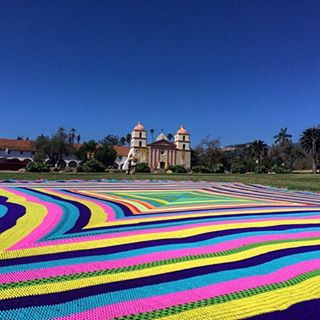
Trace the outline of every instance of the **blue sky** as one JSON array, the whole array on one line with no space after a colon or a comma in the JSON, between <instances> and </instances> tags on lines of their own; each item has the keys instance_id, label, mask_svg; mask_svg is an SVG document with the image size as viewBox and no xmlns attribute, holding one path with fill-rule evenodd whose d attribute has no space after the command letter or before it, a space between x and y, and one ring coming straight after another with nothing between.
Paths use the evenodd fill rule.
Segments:
<instances>
[{"instance_id":1,"label":"blue sky","mask_svg":"<svg viewBox=\"0 0 320 320\"><path fill-rule=\"evenodd\" d=\"M181 123L192 133L193 146L208 134L221 139L223 145L245 142L258 138L271 143L273 135L282 127L287 127L296 140L304 128L319 124L320 120L320 1L183 1L166 0L112 1L83 1L59 0L19 1L11 0L0 2L0 137L28 136L34 139L39 133L51 134L60 126L77 128L83 139L100 138L109 133L123 135L130 131L138 119L149 129L154 128L158 133L162 127L165 132L174 132Z\"/></svg>"}]
</instances>

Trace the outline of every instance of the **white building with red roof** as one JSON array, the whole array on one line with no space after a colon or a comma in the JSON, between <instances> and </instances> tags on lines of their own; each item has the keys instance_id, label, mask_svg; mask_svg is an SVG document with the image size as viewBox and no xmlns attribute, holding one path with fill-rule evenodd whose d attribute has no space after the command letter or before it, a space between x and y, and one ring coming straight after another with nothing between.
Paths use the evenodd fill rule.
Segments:
<instances>
[{"instance_id":1,"label":"white building with red roof","mask_svg":"<svg viewBox=\"0 0 320 320\"><path fill-rule=\"evenodd\" d=\"M172 143L163 132L160 133L156 140L148 144L147 141L147 130L139 121L133 129L131 135L131 147L128 155L137 159L137 162L143 163L147 163L152 170L164 169L168 169L169 166L180 165L187 169L191 169L191 163L190 134L182 125L177 131ZM121 168L126 169L128 165L128 161L126 161Z\"/></svg>"}]
</instances>

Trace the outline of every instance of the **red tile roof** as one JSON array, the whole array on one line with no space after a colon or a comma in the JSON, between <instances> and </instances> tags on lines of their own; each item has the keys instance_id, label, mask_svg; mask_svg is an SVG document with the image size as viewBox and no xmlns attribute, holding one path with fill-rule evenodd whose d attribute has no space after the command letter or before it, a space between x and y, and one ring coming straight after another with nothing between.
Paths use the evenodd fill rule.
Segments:
<instances>
[{"instance_id":1,"label":"red tile roof","mask_svg":"<svg viewBox=\"0 0 320 320\"><path fill-rule=\"evenodd\" d=\"M114 148L116 151L118 156L128 156L130 149L130 147L126 146L114 146Z\"/></svg>"},{"instance_id":2,"label":"red tile roof","mask_svg":"<svg viewBox=\"0 0 320 320\"><path fill-rule=\"evenodd\" d=\"M0 137L0 149L7 149L21 151L36 151L35 142L33 141L27 140L23 140L5 139L1 139Z\"/></svg>"},{"instance_id":3,"label":"red tile roof","mask_svg":"<svg viewBox=\"0 0 320 320\"><path fill-rule=\"evenodd\" d=\"M5 150L5 149L21 151L28 151L32 152L37 150L36 149L35 142L31 140L25 140L5 139L1 139L0 137L0 151L1 149ZM128 156L129 151L131 147L125 146L113 146L116 151L118 156ZM74 144L73 146L75 150L77 150L83 145L81 144Z\"/></svg>"}]
</instances>

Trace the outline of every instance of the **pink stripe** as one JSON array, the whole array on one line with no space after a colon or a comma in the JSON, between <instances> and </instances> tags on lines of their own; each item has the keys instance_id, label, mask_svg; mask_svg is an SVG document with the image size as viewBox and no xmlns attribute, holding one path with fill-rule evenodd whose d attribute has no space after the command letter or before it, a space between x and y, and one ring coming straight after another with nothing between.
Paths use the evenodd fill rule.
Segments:
<instances>
[{"instance_id":1,"label":"pink stripe","mask_svg":"<svg viewBox=\"0 0 320 320\"><path fill-rule=\"evenodd\" d=\"M274 221L309 220L320 219L320 215L315 216L303 217L286 217L284 220L283 217L275 217L260 219L252 219L230 220L226 220L214 222L208 222L196 224L183 225L179 226L163 228L159 228L144 230L140 230L124 232L105 234L85 237L81 237L69 239L62 239L54 240L49 242L45 242L39 243L39 246L55 245L62 244L67 243L65 242L72 243L94 241L102 239L108 239L128 237L133 235L150 234L161 233L159 234L168 233L168 237L170 232L192 229L200 227L219 225L237 224L241 224L259 222L263 227L263 222L268 221Z\"/></svg>"},{"instance_id":2,"label":"pink stripe","mask_svg":"<svg viewBox=\"0 0 320 320\"><path fill-rule=\"evenodd\" d=\"M12 273L2 274L0 279L0 283L6 283L23 281L42 278L51 277L76 273L90 272L109 269L136 265L150 262L191 255L204 254L218 252L232 249L249 244L270 241L281 240L298 239L320 237L320 231L318 232L305 232L298 234L268 235L247 237L242 239L236 239L218 244L201 247L184 249L179 249L170 251L158 252L137 256L115 260L78 264L62 266L24 271Z\"/></svg>"},{"instance_id":3,"label":"pink stripe","mask_svg":"<svg viewBox=\"0 0 320 320\"><path fill-rule=\"evenodd\" d=\"M52 230L60 221L63 213L62 209L58 205L51 203L42 201L36 197L19 191L15 189L8 189L7 187L7 191L13 193L26 199L27 201L36 203L45 207L47 212L47 213L43 219L40 223L40 225L33 230L22 240L16 243L6 250L16 250L31 247L38 246L35 242ZM36 215L36 212L31 213Z\"/></svg>"},{"instance_id":4,"label":"pink stripe","mask_svg":"<svg viewBox=\"0 0 320 320\"><path fill-rule=\"evenodd\" d=\"M76 320L99 319L110 319L136 313L149 312L157 309L161 309L180 304L184 304L209 298L241 291L260 286L286 281L303 273L309 272L314 270L320 268L320 259L317 259L303 262L283 268L271 274L261 275L237 279L190 290L172 293L165 295L151 297L142 299L126 301L89 310L81 313L73 314L68 316L56 318L56 320Z\"/></svg>"},{"instance_id":5,"label":"pink stripe","mask_svg":"<svg viewBox=\"0 0 320 320\"><path fill-rule=\"evenodd\" d=\"M76 198L90 202L94 203L96 205L100 206L106 213L107 214L106 221L112 221L116 219L116 215L114 209L110 206L95 199L90 198L90 195L87 196L84 194L79 193L79 194L72 193L72 194L62 192L58 190L53 190L55 191L55 193L59 194L63 197L67 195L68 196L75 198ZM73 190L72 190L70 191L77 192ZM101 199L102 201L104 200L102 199Z\"/></svg>"}]
</instances>

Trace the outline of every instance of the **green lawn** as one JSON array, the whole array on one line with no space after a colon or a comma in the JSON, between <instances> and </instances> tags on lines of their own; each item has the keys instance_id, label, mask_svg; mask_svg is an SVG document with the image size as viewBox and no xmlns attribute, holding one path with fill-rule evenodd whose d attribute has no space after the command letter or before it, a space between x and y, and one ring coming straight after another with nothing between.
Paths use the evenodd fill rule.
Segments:
<instances>
[{"instance_id":1,"label":"green lawn","mask_svg":"<svg viewBox=\"0 0 320 320\"><path fill-rule=\"evenodd\" d=\"M98 179L127 179L176 180L206 181L225 182L238 182L252 184L259 184L290 189L299 190L316 191L320 192L320 175L304 174L221 174L142 174L138 173L133 176L129 176L123 173L24 173L0 172L0 180L7 179L32 180L40 179L55 180L81 179L85 180Z\"/></svg>"}]
</instances>

